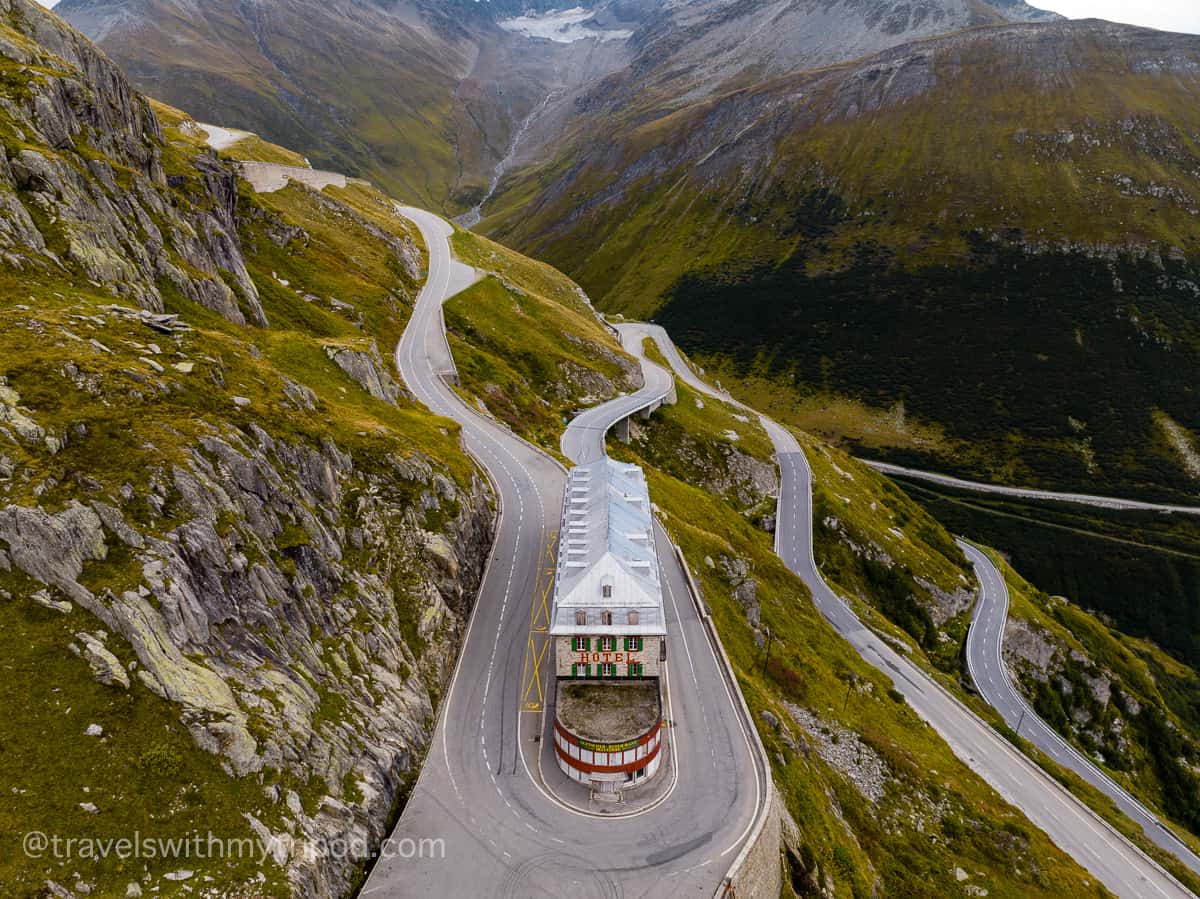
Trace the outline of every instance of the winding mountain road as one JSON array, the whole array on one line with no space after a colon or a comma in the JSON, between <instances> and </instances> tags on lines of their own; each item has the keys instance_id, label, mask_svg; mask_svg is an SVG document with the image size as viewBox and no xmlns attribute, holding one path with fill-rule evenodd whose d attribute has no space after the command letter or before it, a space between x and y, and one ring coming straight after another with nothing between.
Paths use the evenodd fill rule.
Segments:
<instances>
[{"instance_id":1,"label":"winding mountain road","mask_svg":"<svg viewBox=\"0 0 1200 899\"><path fill-rule=\"evenodd\" d=\"M1060 492L1031 488L1015 487L963 479L951 476L868 459L860 459L860 461L885 474L913 478L967 491L989 493L1019 498L1070 503L1123 511L1146 511L1170 514L1200 515L1200 506L1175 505L1090 494Z\"/></svg>"},{"instance_id":2,"label":"winding mountain road","mask_svg":"<svg viewBox=\"0 0 1200 899\"><path fill-rule=\"evenodd\" d=\"M912 707L944 738L959 758L984 778L1001 796L1020 809L1060 847L1119 896L1131 899L1184 899L1193 895L1167 872L1070 793L919 668L868 629L823 579L812 553L812 472L796 438L782 426L706 384L687 364L662 327L643 323L617 324L626 342L652 338L680 379L704 394L729 402L759 417L774 445L781 473L775 542L776 552L810 589L814 603L839 634L849 641L864 659L890 677Z\"/></svg>"},{"instance_id":3,"label":"winding mountain road","mask_svg":"<svg viewBox=\"0 0 1200 899\"><path fill-rule=\"evenodd\" d=\"M967 640L967 659L971 676L983 697L1019 735L1035 745L1057 763L1073 771L1110 798L1121 810L1141 827L1149 839L1174 855L1200 875L1200 858L1156 817L1152 812L1065 740L1031 708L1013 683L1003 661L1002 649L1009 602L1008 589L1000 572L990 558L973 545L959 539L958 543L974 566L981 585L981 595L973 614Z\"/></svg>"},{"instance_id":4,"label":"winding mountain road","mask_svg":"<svg viewBox=\"0 0 1200 899\"><path fill-rule=\"evenodd\" d=\"M475 272L453 260L449 249L450 224L425 210L401 208L400 212L417 224L429 249L429 271L395 355L402 378L421 403L461 425L464 444L489 474L500 507L495 541L453 678L444 697L429 750L406 807L360 894L365 897L486 896L554 897L713 896L770 804L769 776L757 737L687 589L686 577L664 533L655 535L666 598L670 652L668 670L671 767L658 798L632 811L595 802L556 769L550 735L553 684L546 605L566 472L557 462L466 403L444 380L454 369L441 315L442 302L475 280ZM562 439L565 453L578 461L603 452L604 432L618 420L659 399L673 387L673 379L647 361L645 388L582 414ZM425 858L405 850L430 846Z\"/></svg>"}]
</instances>

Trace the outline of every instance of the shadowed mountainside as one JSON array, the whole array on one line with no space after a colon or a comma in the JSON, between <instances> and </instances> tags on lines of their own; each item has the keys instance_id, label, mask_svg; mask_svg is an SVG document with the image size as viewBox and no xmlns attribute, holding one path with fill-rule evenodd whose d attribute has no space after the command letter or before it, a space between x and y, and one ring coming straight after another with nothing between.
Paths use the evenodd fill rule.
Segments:
<instances>
[{"instance_id":1,"label":"shadowed mountainside","mask_svg":"<svg viewBox=\"0 0 1200 899\"><path fill-rule=\"evenodd\" d=\"M1194 446L1200 427L1200 320L1197 316L1200 191L1200 117L1193 99L1200 84L1200 39L1091 21L979 28L889 50L874 57L716 95L683 107L600 105L579 122L554 159L507 179L483 224L496 236L569 270L607 310L659 316L681 342L729 379L752 379L777 412L804 426L893 459L1009 481L1186 496L1198 487Z\"/></svg>"}]
</instances>

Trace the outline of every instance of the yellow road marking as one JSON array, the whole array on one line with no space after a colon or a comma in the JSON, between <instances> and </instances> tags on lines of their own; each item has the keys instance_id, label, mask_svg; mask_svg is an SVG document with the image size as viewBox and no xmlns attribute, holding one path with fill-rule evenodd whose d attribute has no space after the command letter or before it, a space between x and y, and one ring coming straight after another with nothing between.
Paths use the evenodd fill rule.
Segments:
<instances>
[{"instance_id":1,"label":"yellow road marking","mask_svg":"<svg viewBox=\"0 0 1200 899\"><path fill-rule=\"evenodd\" d=\"M551 641L548 636L550 620L550 597L554 582L554 553L558 534L554 532L549 535L544 554L547 566L540 573L534 592L526 651L524 655L521 686L521 711L540 712L544 701L544 691L542 683L542 664L546 658Z\"/></svg>"},{"instance_id":2,"label":"yellow road marking","mask_svg":"<svg viewBox=\"0 0 1200 899\"><path fill-rule=\"evenodd\" d=\"M549 648L551 640L547 639L542 640L542 645L540 649L535 645L534 635L530 634L526 651L534 657L532 676L523 685L524 708L529 711L540 710L544 699L540 669ZM531 698L536 690L536 699Z\"/></svg>"}]
</instances>

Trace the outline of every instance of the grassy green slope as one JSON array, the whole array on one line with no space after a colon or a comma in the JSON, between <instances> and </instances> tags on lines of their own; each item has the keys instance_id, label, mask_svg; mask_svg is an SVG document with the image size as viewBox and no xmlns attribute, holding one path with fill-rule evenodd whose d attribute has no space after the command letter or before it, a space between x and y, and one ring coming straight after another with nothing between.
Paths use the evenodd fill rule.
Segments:
<instances>
[{"instance_id":1,"label":"grassy green slope","mask_svg":"<svg viewBox=\"0 0 1200 899\"><path fill-rule=\"evenodd\" d=\"M464 230L453 237L453 249L459 258L487 274L485 278L445 303L445 316L452 350L465 393L481 400L489 411L522 435L555 451L564 420L577 410L636 387L637 367L599 320L577 285L556 271Z\"/></svg>"}]
</instances>

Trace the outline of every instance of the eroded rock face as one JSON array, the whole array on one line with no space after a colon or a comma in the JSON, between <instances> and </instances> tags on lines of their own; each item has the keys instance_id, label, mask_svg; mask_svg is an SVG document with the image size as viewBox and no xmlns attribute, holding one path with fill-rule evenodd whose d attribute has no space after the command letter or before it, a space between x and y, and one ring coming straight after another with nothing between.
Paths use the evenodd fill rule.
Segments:
<instances>
[{"instance_id":1,"label":"eroded rock face","mask_svg":"<svg viewBox=\"0 0 1200 899\"><path fill-rule=\"evenodd\" d=\"M1126 691L1121 691L1121 702L1113 703L1114 690L1120 690L1119 678L1111 671L1098 665L1082 651L1065 643L1059 636L1031 621L1010 616L1006 621L1003 655L1018 688L1036 708L1041 692L1056 694L1061 698L1062 712L1050 722L1066 736L1082 741L1089 752L1102 761L1121 764L1129 746L1124 734L1127 726L1125 715L1136 716L1140 710L1139 704Z\"/></svg>"},{"instance_id":2,"label":"eroded rock face","mask_svg":"<svg viewBox=\"0 0 1200 899\"><path fill-rule=\"evenodd\" d=\"M0 259L13 267L66 271L101 284L145 309L161 312L163 283L236 323L267 323L256 288L247 270L238 240L234 216L237 199L236 173L211 154L199 157L191 175L168 179L162 164L162 130L150 109L112 62L62 21L27 0L0 0L0 8L11 28L32 40L0 39L0 62L20 65L27 78L23 90L6 92L0 136L9 149L0 148Z\"/></svg>"},{"instance_id":3,"label":"eroded rock face","mask_svg":"<svg viewBox=\"0 0 1200 899\"><path fill-rule=\"evenodd\" d=\"M448 675L487 554L493 519L482 480L463 489L420 453L361 462L329 440L317 447L285 442L252 425L251 434L217 426L190 449L186 461L154 469L145 493L127 488L86 505L73 500L57 512L18 504L0 508L0 551L7 566L28 576L28 600L47 603L62 595L98 617L104 632L86 623L72 646L100 681L121 690L143 685L174 705L200 748L220 756L227 771L242 777L271 768L325 781L330 790L313 815L283 794L292 831L269 845L301 896L340 896L349 885L354 859L329 860L305 851L310 842L355 837L365 846L380 839L405 777L422 756L435 720L434 698ZM141 580L134 589L98 586L84 574L90 564L107 559L118 547L140 564ZM129 645L137 664L125 668L114 651L116 642ZM343 795L349 782L362 798Z\"/></svg>"},{"instance_id":4,"label":"eroded rock face","mask_svg":"<svg viewBox=\"0 0 1200 899\"><path fill-rule=\"evenodd\" d=\"M333 362L375 398L393 405L405 393L391 376L383 362L376 344L372 339L362 349L340 346L326 346L326 353Z\"/></svg>"},{"instance_id":5,"label":"eroded rock face","mask_svg":"<svg viewBox=\"0 0 1200 899\"><path fill-rule=\"evenodd\" d=\"M1047 681L1051 673L1056 672L1062 664L1056 662L1060 654L1061 647L1043 630L1022 619L1010 617L1006 620L1003 648L1006 663L1023 673L1043 682Z\"/></svg>"}]
</instances>

